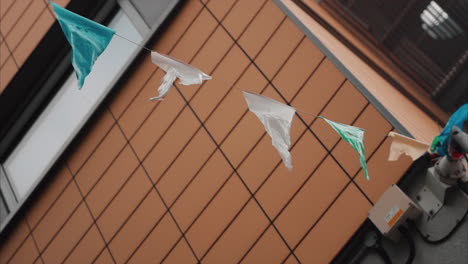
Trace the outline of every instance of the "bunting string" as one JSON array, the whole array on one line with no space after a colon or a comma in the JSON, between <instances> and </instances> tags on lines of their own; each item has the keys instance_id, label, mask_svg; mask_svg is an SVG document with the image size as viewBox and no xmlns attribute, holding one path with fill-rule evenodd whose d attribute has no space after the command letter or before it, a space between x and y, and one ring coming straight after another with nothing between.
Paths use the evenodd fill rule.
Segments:
<instances>
[{"instance_id":1,"label":"bunting string","mask_svg":"<svg viewBox=\"0 0 468 264\"><path fill-rule=\"evenodd\" d=\"M151 59L153 63L166 72L158 89L159 96L150 98L150 100L162 100L174 84L175 79L179 79L179 84L186 85L200 84L213 78L190 65L171 57L157 52L117 33L113 30L69 11L51 2L54 11L67 39L72 47L72 64L77 74L79 89L83 85L86 77L90 73L95 62L109 44L114 35L151 53ZM289 151L290 145L290 129L294 115L298 112L323 119L335 129L345 141L349 142L360 155L361 164L365 172L366 178L369 180L364 156L363 139L364 130L357 128L337 123L311 113L300 110L262 95L243 91L249 110L259 118L272 140L272 144L278 151L288 169L292 170L292 158Z\"/></svg>"},{"instance_id":2,"label":"bunting string","mask_svg":"<svg viewBox=\"0 0 468 264\"><path fill-rule=\"evenodd\" d=\"M201 84L213 77L186 63L166 55L161 54L122 35L109 28L67 10L54 3L50 2L65 36L72 47L72 64L75 69L79 89L83 86L85 79L92 69L94 63L106 48L114 35L151 53L151 59L154 64L166 72L158 89L159 96L150 98L150 100L162 100L174 84L177 78L180 84L185 85ZM306 114L325 121L337 132L344 141L348 142L359 155L359 160L365 176L368 181L369 179L364 149L364 129L331 121L322 116L317 115L274 100L263 95L241 90L229 83L230 87L242 92L249 110L254 113L264 126L267 133L272 138L272 144L278 151L286 167L292 170L292 158L289 151L290 145L290 128L295 114L303 122L302 117L296 113ZM428 147L399 135L391 134L394 139L390 160L395 160L403 153L416 158ZM439 136L435 138L432 148L440 154L444 153L448 138L449 124L462 126L464 121L468 120L468 104L465 104L454 116ZM285 101L287 101L274 86L273 87Z\"/></svg>"},{"instance_id":3,"label":"bunting string","mask_svg":"<svg viewBox=\"0 0 468 264\"><path fill-rule=\"evenodd\" d=\"M154 52L153 51L145 46L142 45L125 37L117 33L115 33L115 36L120 37L120 38L125 40L129 42L134 44L139 47L150 52Z\"/></svg>"}]
</instances>

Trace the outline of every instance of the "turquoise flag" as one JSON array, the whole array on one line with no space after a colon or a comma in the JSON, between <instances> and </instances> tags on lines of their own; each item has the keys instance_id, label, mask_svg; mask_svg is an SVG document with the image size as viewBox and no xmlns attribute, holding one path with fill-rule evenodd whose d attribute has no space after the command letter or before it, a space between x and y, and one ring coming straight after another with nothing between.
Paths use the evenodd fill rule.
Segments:
<instances>
[{"instance_id":1,"label":"turquoise flag","mask_svg":"<svg viewBox=\"0 0 468 264\"><path fill-rule=\"evenodd\" d=\"M69 11L52 2L50 2L52 6L61 27L66 37L72 48L72 64L75 70L78 81L79 89L83 86L85 79L90 72L95 62L108 45L116 31Z\"/></svg>"},{"instance_id":2,"label":"turquoise flag","mask_svg":"<svg viewBox=\"0 0 468 264\"><path fill-rule=\"evenodd\" d=\"M325 118L320 116L320 118L324 119L346 142L350 143L353 148L358 152L361 166L363 168L366 179L370 180L367 167L365 156L364 146L363 142L364 136L364 131L363 129L347 125L331 121Z\"/></svg>"},{"instance_id":3,"label":"turquoise flag","mask_svg":"<svg viewBox=\"0 0 468 264\"><path fill-rule=\"evenodd\" d=\"M444 156L448 154L447 150L448 146L449 138L451 131L452 127L455 126L459 127L462 131L464 128L464 122L468 121L468 103L462 106L452 115L441 133L437 136L434 139L431 146L431 152L437 152L440 156Z\"/></svg>"}]
</instances>

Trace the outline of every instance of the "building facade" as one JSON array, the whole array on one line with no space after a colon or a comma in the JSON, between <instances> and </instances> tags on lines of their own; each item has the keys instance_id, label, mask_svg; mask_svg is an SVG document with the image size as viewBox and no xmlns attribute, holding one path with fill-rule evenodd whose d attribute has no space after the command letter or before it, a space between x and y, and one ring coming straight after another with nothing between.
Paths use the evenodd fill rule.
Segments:
<instances>
[{"instance_id":1,"label":"building facade","mask_svg":"<svg viewBox=\"0 0 468 264\"><path fill-rule=\"evenodd\" d=\"M154 50L185 61L211 75L213 79L197 86L175 86L163 101L154 102L147 100L154 96L164 73L153 64L147 51L141 50L114 83L70 142L61 147L62 151L27 195L17 198L18 208L8 210L1 230L0 263L321 263L330 263L367 218L367 212L390 185L398 182L413 161L405 156L397 162L387 162L390 140L386 134L395 131L429 143L437 133L448 115L421 91L419 84L365 43L351 30L345 27L321 4L314 1L260 0L188 0L179 2L159 26L145 35L148 40L141 43ZM1 85L4 99L19 80L18 74L29 71L34 49L59 29L46 0L18 1L1 0ZM260 93L312 114L296 113L291 131L293 171L286 170L260 122L247 108L241 90ZM371 180L365 180L356 152L324 122L312 115L320 115L337 122L364 128L366 157ZM131 1L118 1L107 16L98 16L105 3L94 9L73 1L56 1L97 21L107 22L129 3L139 7ZM32 116L23 130L2 154L3 174L8 174L9 158L39 117Z\"/></svg>"}]
</instances>

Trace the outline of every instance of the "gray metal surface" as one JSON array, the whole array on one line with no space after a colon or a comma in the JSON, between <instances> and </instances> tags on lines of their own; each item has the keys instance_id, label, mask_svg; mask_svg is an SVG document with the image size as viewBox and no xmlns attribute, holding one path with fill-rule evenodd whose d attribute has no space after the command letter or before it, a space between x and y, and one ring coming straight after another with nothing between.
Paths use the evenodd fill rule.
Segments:
<instances>
[{"instance_id":1,"label":"gray metal surface","mask_svg":"<svg viewBox=\"0 0 468 264\"><path fill-rule=\"evenodd\" d=\"M459 229L448 240L443 243L436 245L426 243L415 231L410 229L410 232L415 242L416 254L413 264L468 264L468 219L465 218ZM417 223L423 233L430 235L429 239L436 240L441 238L449 233L468 208L468 197L459 189L457 188L452 191L448 191L446 198L446 204L440 209L439 213L432 217L425 215L418 219ZM387 239L383 239L382 243L389 254L394 264L404 263L408 255L408 247L406 242L402 239L399 243L395 243ZM410 197L414 197L421 188L424 183L424 173L420 173L415 175L410 175L410 178L403 189ZM371 253L359 263L366 264L376 264L383 263L381 259L375 254ZM370 241L373 234L371 231L366 237L366 241Z\"/></svg>"}]
</instances>

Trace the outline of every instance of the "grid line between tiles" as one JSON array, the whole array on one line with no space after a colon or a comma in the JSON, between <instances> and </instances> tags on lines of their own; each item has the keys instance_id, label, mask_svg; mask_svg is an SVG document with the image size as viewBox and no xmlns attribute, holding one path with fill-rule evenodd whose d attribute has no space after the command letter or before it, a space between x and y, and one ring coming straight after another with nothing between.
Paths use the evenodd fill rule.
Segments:
<instances>
[{"instance_id":1,"label":"grid line between tiles","mask_svg":"<svg viewBox=\"0 0 468 264\"><path fill-rule=\"evenodd\" d=\"M75 174L72 173L72 177L78 174L81 170L87 163L99 147L105 140L109 134L112 130L112 128L116 125L115 121L110 127L108 130L94 147L90 153L79 167ZM43 214L37 222L32 228L33 231L35 228L42 220L48 213L53 206L54 206L58 199L62 196L64 192L72 181L74 179L70 179L65 185L63 189L56 198L51 204L44 212ZM186 28L176 41L176 42L171 50L172 51L179 42L185 33L191 26L195 20L196 20L203 9L201 7L199 11L197 14L193 19L187 26ZM93 121L97 122L97 119ZM99 113L97 114L101 114L103 113ZM111 165L113 161L112 161L110 165ZM82 137L84 136L83 134ZM18 247L17 250L19 249Z\"/></svg>"},{"instance_id":2,"label":"grid line between tiles","mask_svg":"<svg viewBox=\"0 0 468 264\"><path fill-rule=\"evenodd\" d=\"M350 185L351 181L349 181L343 188L328 207L327 208L307 231L298 242L294 248L295 251L298 248L308 235L316 226L323 218L326 214L329 211L349 185ZM384 143L386 139L386 137L384 137L379 144L375 149L369 156L368 161L371 159ZM357 176L360 172L360 170L358 170L353 177L353 178ZM282 263L284 264L287 260L289 257L288 255L283 261ZM389 132L393 130L393 126L389 131Z\"/></svg>"},{"instance_id":3,"label":"grid line between tiles","mask_svg":"<svg viewBox=\"0 0 468 264\"><path fill-rule=\"evenodd\" d=\"M59 227L59 231L54 235L57 235L59 233L63 226L60 229ZM65 225L68 221L68 219L67 219L64 224ZM105 141L105 136L101 141L101 143L104 139ZM92 152L88 158L92 156ZM113 163L115 159L112 161L111 166L112 164ZM70 185L71 180L67 185L67 187L69 183ZM109 133L111 129L110 129L107 134ZM106 169L107 172L107 170L110 166ZM45 213L43 217L46 215ZM95 151L97 148L96 146ZM83 166L86 164L81 165ZM74 212L73 210L72 215ZM117 154L117 156L116 159L118 156ZM78 172L75 174L76 175ZM49 207L48 209L50 209ZM115 126L115 123L114 124ZM39 222L38 223L39 225Z\"/></svg>"},{"instance_id":4,"label":"grid line between tiles","mask_svg":"<svg viewBox=\"0 0 468 264\"><path fill-rule=\"evenodd\" d=\"M48 9L47 5L39 14L34 20L30 27L27 30L21 37L18 41L17 45L13 48L11 52L13 57L13 52L15 52L23 41L28 35L29 34L36 23L40 18L43 14L44 12L48 12L45 10L49 10ZM7 44L6 38L5 41ZM6 35L5 38L7 37Z\"/></svg>"},{"instance_id":5,"label":"grid line between tiles","mask_svg":"<svg viewBox=\"0 0 468 264\"><path fill-rule=\"evenodd\" d=\"M193 249L193 248L186 237L184 231L183 231L173 215L170 210L166 202L160 192L156 186L156 184L152 184L152 188L158 195L164 206L177 227L177 228L182 235L182 236L189 247L192 253L199 263L200 260ZM137 153L133 147L130 143L129 138L128 138L124 135L128 145L129 145L132 151L137 158L139 163L142 164L142 163L141 159L137 156ZM152 179L150 175L144 166L140 166L142 167L145 174L147 176L149 181L152 182ZM118 126L122 133L124 133L123 130L118 123L114 116L113 117L117 123ZM138 246L137 248L130 257L130 259L133 255L138 249Z\"/></svg>"},{"instance_id":6,"label":"grid line between tiles","mask_svg":"<svg viewBox=\"0 0 468 264\"><path fill-rule=\"evenodd\" d=\"M234 41L235 43L249 59L252 63L268 81L272 87L287 105L290 105L290 103L273 83L262 70L255 62L245 50L238 42L230 33L218 19L221 26ZM347 176L351 179L353 183L358 189L366 198L372 205L373 203L371 200L358 184L354 182L353 178L349 174L342 166L326 146L311 128L307 127L309 131L331 156ZM212 15L215 19L217 19L208 7L204 3L204 6ZM301 116L297 115L301 122L305 125L307 124Z\"/></svg>"},{"instance_id":7,"label":"grid line between tiles","mask_svg":"<svg viewBox=\"0 0 468 264\"><path fill-rule=\"evenodd\" d=\"M16 26L17 25L19 20L21 19L31 6L34 0L30 0L26 7L22 10L20 15L14 20L14 22L10 28L7 32L3 32L2 34L5 38L4 39L9 35L11 31L13 31ZM5 16L6 16L16 3L21 3L18 1L14 1L8 8L7 10L2 17L2 21L3 20Z\"/></svg>"},{"instance_id":8,"label":"grid line between tiles","mask_svg":"<svg viewBox=\"0 0 468 264\"><path fill-rule=\"evenodd\" d=\"M185 109L185 105L183 109ZM216 151L213 152L214 154ZM125 134L123 133L125 137ZM189 143L191 140L189 140ZM110 253L110 250L109 250L109 253ZM206 161L207 162L209 159ZM113 113L111 112L111 114ZM129 143L128 140L127 141ZM195 135L196 133L194 134ZM92 154L90 155L91 156ZM169 210L170 208L168 209ZM177 117L176 118L177 119ZM109 131L111 130L111 129ZM334 150L332 149L332 150ZM330 151L330 152L332 152ZM177 159L177 157L176 158ZM174 160L175 161L175 159ZM349 185L349 183L348 184ZM187 242L188 243L188 241ZM270 80L269 80L270 81ZM229 92L228 93L229 93ZM182 95L183 96L183 95ZM223 98L224 98L224 97ZM200 120L201 121L201 120ZM144 123L144 122L143 122ZM203 124L203 123L202 123ZM117 124L118 125L118 124ZM200 129L200 128L199 128ZM198 130L197 130L198 131ZM208 130L207 131L208 131ZM122 131L123 132L123 131ZM192 137L193 138L193 137ZM96 147L97 148L97 147ZM183 151L183 150L182 151ZM135 153L136 154L136 153ZM73 178L74 179L74 178ZM274 221L274 220L273 220Z\"/></svg>"}]
</instances>

